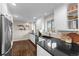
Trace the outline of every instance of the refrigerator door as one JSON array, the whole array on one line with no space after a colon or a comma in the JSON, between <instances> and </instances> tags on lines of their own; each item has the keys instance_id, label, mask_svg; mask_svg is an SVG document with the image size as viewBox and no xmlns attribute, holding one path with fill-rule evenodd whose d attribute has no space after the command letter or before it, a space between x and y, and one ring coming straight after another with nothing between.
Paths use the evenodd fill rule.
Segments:
<instances>
[{"instance_id":1,"label":"refrigerator door","mask_svg":"<svg viewBox=\"0 0 79 59\"><path fill-rule=\"evenodd\" d=\"M8 53L11 47L12 34L12 22L10 22L7 18L3 16L3 34L2 47L2 54L4 55Z\"/></svg>"},{"instance_id":2,"label":"refrigerator door","mask_svg":"<svg viewBox=\"0 0 79 59\"><path fill-rule=\"evenodd\" d=\"M2 19L0 14L0 54L1 56L2 44Z\"/></svg>"}]
</instances>

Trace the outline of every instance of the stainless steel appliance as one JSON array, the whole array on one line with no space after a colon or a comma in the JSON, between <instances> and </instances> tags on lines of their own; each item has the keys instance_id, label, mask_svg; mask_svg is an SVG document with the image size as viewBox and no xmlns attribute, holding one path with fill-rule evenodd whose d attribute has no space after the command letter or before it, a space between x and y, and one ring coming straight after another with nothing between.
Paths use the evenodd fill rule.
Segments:
<instances>
[{"instance_id":1,"label":"stainless steel appliance","mask_svg":"<svg viewBox=\"0 0 79 59\"><path fill-rule=\"evenodd\" d=\"M12 22L7 19L4 15L0 15L0 55L8 55L9 51L10 53L11 46L12 34Z\"/></svg>"}]
</instances>

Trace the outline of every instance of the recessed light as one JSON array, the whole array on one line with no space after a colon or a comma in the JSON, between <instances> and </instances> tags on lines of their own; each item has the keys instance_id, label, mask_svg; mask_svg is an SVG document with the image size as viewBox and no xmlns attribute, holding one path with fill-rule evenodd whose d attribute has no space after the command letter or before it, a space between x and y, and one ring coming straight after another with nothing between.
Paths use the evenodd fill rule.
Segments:
<instances>
[{"instance_id":1,"label":"recessed light","mask_svg":"<svg viewBox=\"0 0 79 59\"><path fill-rule=\"evenodd\" d=\"M33 19L36 19L36 17L33 17Z\"/></svg>"},{"instance_id":2,"label":"recessed light","mask_svg":"<svg viewBox=\"0 0 79 59\"><path fill-rule=\"evenodd\" d=\"M16 4L14 3L11 4L14 6L16 6Z\"/></svg>"}]
</instances>

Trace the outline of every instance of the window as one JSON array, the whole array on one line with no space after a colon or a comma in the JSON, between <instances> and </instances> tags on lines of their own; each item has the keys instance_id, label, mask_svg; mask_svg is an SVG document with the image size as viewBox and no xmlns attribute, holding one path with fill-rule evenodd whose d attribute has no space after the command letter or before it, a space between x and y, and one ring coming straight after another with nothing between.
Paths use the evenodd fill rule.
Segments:
<instances>
[{"instance_id":1,"label":"window","mask_svg":"<svg viewBox=\"0 0 79 59\"><path fill-rule=\"evenodd\" d=\"M47 22L47 27L48 33L50 31L54 32L55 31L54 20L51 20Z\"/></svg>"}]
</instances>

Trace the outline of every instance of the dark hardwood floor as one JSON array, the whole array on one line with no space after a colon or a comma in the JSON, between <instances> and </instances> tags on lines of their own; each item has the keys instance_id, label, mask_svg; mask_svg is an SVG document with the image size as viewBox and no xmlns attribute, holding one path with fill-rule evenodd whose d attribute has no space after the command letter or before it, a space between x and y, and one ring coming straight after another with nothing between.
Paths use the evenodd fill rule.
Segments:
<instances>
[{"instance_id":1,"label":"dark hardwood floor","mask_svg":"<svg viewBox=\"0 0 79 59\"><path fill-rule=\"evenodd\" d=\"M29 40L23 40L21 41L17 41L13 42L12 51L12 56L36 56L37 54L37 52L36 45L35 45Z\"/></svg>"}]
</instances>

